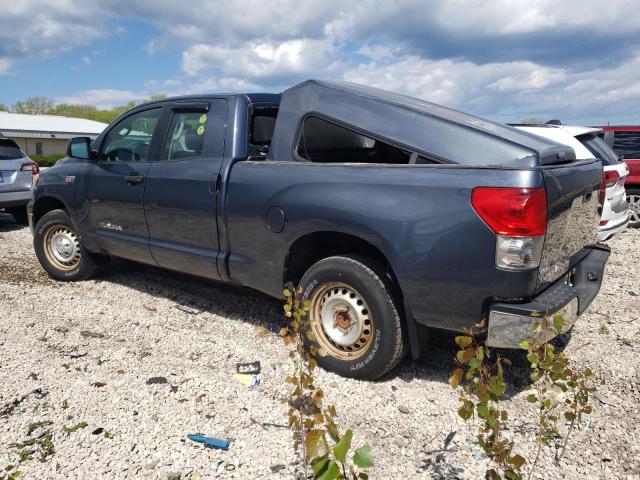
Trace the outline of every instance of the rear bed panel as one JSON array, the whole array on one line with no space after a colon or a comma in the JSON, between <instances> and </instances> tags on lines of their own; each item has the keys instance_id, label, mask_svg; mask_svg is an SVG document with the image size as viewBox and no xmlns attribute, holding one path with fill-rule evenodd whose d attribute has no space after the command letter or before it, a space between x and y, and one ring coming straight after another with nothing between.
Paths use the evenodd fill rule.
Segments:
<instances>
[{"instance_id":1,"label":"rear bed panel","mask_svg":"<svg viewBox=\"0 0 640 480\"><path fill-rule=\"evenodd\" d=\"M495 265L495 235L473 210L470 199L473 188L480 185L530 188L543 186L542 174L535 170L491 169L456 167L313 164L309 162L282 162L244 161L234 164L228 183L227 210L227 227L230 247L228 262L230 277L237 282L276 296L281 295L282 271L290 245L302 236L320 231L331 231L354 235L377 247L391 263L412 314L419 323L458 331L469 328L481 320L483 310L493 297L508 299L526 298L535 292L537 271L509 272L498 270ZM280 234L265 228L265 213L273 204L285 212L286 226Z\"/></svg>"},{"instance_id":2,"label":"rear bed panel","mask_svg":"<svg viewBox=\"0 0 640 480\"><path fill-rule=\"evenodd\" d=\"M598 211L599 205L598 195L602 176L602 166L600 161L594 160L557 167L542 169L547 194L548 208L548 222L544 248L538 278L537 291L542 290L577 264L589 252L583 247L595 243L599 215Z\"/></svg>"}]
</instances>

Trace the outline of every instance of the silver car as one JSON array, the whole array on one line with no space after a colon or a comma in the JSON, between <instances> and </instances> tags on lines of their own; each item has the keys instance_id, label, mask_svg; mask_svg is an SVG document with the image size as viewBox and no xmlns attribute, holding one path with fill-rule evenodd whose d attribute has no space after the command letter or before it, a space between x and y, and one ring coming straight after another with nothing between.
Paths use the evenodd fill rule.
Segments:
<instances>
[{"instance_id":1,"label":"silver car","mask_svg":"<svg viewBox=\"0 0 640 480\"><path fill-rule=\"evenodd\" d=\"M17 223L26 225L28 223L26 207L32 196L34 176L39 174L39 169L38 165L27 157L13 140L5 138L0 138L0 210L4 209L5 212L13 215Z\"/></svg>"}]
</instances>

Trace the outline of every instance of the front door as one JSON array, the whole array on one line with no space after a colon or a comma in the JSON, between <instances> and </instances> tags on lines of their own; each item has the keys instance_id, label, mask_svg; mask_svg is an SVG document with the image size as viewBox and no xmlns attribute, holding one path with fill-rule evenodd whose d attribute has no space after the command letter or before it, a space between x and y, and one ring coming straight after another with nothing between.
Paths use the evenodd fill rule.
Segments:
<instances>
[{"instance_id":1,"label":"front door","mask_svg":"<svg viewBox=\"0 0 640 480\"><path fill-rule=\"evenodd\" d=\"M218 180L223 158L227 102L223 99L204 99L198 102L192 99L188 102L177 102L171 105L170 120L165 138L160 161L153 162L147 176L144 203L150 238L150 249L154 258L160 266L213 279L219 278L216 261L219 250L218 232L216 215Z\"/></svg>"},{"instance_id":2,"label":"front door","mask_svg":"<svg viewBox=\"0 0 640 480\"><path fill-rule=\"evenodd\" d=\"M98 147L97 161L88 161L82 167L76 180L78 193L82 203L78 219L81 231L86 238L85 243L93 250L102 251L116 256L147 263L155 263L148 247L149 235L143 207L144 192L148 172L152 161L158 157L161 145L158 145L158 127L163 111L161 106L132 113L111 127Z\"/></svg>"}]
</instances>

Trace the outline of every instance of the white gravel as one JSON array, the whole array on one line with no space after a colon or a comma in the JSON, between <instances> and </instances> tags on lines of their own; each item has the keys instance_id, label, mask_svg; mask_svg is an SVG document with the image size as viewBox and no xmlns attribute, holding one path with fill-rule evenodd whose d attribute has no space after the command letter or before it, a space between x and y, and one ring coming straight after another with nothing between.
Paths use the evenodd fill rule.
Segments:
<instances>
[{"instance_id":1,"label":"white gravel","mask_svg":"<svg viewBox=\"0 0 640 480\"><path fill-rule=\"evenodd\" d=\"M55 453L43 462L36 456L18 466L27 478L247 478L293 478L296 462L289 430L280 426L286 422L284 378L289 371L289 359L280 339L274 335L261 335L257 325L276 333L281 325L281 303L250 290L218 284L127 262L116 262L97 279L67 285L50 280L39 267L33 253L29 230L15 225L8 215L0 215L0 412L17 399L24 398L12 411L0 415L0 469L18 462L17 449L9 444L28 439L28 424L46 420L53 422L31 434L52 433ZM450 334L433 334L421 361L405 360L391 375L376 383L348 380L323 371L318 375L329 400L337 405L341 426L354 428L354 444L372 443L376 464L371 478L482 478L487 465L472 443L476 432L457 418L457 395L447 385L455 349ZM560 467L554 466L547 451L535 478L640 479L640 306L640 230L629 230L610 242L613 249L600 295L576 326L566 351L578 364L591 367L600 383L594 414L572 437L568 454ZM511 430L524 457L533 458L534 413L525 399L526 370L515 353L516 365L506 379L511 385L504 405L514 419ZM236 362L262 361L261 385L255 391L233 381ZM184 439L187 434L199 432L233 441L228 451L208 449ZM67 435L62 429L85 421L88 426ZM151 377L166 377L167 384L146 384ZM447 449L443 449L444 438L452 432L457 432ZM100 427L112 437L91 434Z\"/></svg>"}]
</instances>

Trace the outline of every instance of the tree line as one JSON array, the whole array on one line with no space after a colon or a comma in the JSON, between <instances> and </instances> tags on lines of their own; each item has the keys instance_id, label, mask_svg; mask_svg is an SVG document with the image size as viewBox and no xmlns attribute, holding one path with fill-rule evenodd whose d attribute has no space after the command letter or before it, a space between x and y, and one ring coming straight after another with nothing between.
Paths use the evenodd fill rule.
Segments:
<instances>
[{"instance_id":1,"label":"tree line","mask_svg":"<svg viewBox=\"0 0 640 480\"><path fill-rule=\"evenodd\" d=\"M159 100L167 97L165 94L156 94L147 99L138 102L132 101L124 105L117 106L110 109L102 110L90 105L60 103L56 104L52 99L46 97L40 96L31 97L25 100L16 102L11 108L0 102L0 111L36 115L58 115L68 117L82 118L105 123L109 123L121 114L141 103L151 100Z\"/></svg>"}]
</instances>

